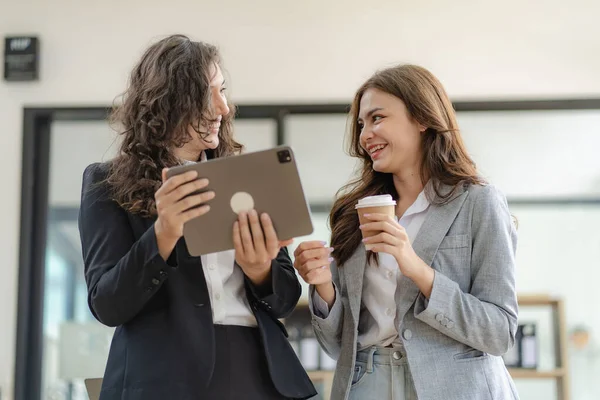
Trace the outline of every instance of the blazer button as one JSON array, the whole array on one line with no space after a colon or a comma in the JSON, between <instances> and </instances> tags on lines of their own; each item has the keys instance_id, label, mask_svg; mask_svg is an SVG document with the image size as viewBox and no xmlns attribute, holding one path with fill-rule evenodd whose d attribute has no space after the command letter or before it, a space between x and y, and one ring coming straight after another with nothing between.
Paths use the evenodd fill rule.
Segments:
<instances>
[{"instance_id":1,"label":"blazer button","mask_svg":"<svg viewBox=\"0 0 600 400\"><path fill-rule=\"evenodd\" d=\"M452 329L454 325L454 322L453 321L449 321L446 325L446 326L448 329Z\"/></svg>"},{"instance_id":2,"label":"blazer button","mask_svg":"<svg viewBox=\"0 0 600 400\"><path fill-rule=\"evenodd\" d=\"M436 321L440 322L444 319L444 315L442 313L438 313L435 317Z\"/></svg>"},{"instance_id":3,"label":"blazer button","mask_svg":"<svg viewBox=\"0 0 600 400\"><path fill-rule=\"evenodd\" d=\"M412 337L412 331L408 329L405 329L403 332L403 338L406 340L410 340Z\"/></svg>"},{"instance_id":4,"label":"blazer button","mask_svg":"<svg viewBox=\"0 0 600 400\"><path fill-rule=\"evenodd\" d=\"M167 275L168 274L164 271L162 269L159 273L160 277L165 278Z\"/></svg>"},{"instance_id":5,"label":"blazer button","mask_svg":"<svg viewBox=\"0 0 600 400\"><path fill-rule=\"evenodd\" d=\"M160 284L160 280L159 280L155 278L153 278L151 282L156 286Z\"/></svg>"},{"instance_id":6,"label":"blazer button","mask_svg":"<svg viewBox=\"0 0 600 400\"><path fill-rule=\"evenodd\" d=\"M448 318L443 318L442 322L441 322L443 326L444 326L448 327L447 326L450 321Z\"/></svg>"}]
</instances>

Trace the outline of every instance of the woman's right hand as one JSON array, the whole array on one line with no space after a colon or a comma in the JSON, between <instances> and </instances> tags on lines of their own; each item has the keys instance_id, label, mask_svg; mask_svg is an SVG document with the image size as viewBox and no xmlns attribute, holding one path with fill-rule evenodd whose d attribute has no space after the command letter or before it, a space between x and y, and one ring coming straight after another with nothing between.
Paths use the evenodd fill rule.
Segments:
<instances>
[{"instance_id":1,"label":"woman's right hand","mask_svg":"<svg viewBox=\"0 0 600 400\"><path fill-rule=\"evenodd\" d=\"M162 171L163 183L155 194L155 199L158 217L154 225L160 254L166 261L169 257L179 238L183 236L183 226L188 221L205 214L210 210L210 206L205 203L215 197L215 193L211 191L198 194L191 194L208 186L208 179L197 179L197 171L189 171L166 179L167 168Z\"/></svg>"},{"instance_id":2,"label":"woman's right hand","mask_svg":"<svg viewBox=\"0 0 600 400\"><path fill-rule=\"evenodd\" d=\"M307 241L300 244L294 252L294 266L304 281L309 284L314 285L320 297L331 307L335 299L335 290L332 283L332 275L330 265L333 259L330 255L334 248L326 247L324 243L320 241Z\"/></svg>"}]
</instances>

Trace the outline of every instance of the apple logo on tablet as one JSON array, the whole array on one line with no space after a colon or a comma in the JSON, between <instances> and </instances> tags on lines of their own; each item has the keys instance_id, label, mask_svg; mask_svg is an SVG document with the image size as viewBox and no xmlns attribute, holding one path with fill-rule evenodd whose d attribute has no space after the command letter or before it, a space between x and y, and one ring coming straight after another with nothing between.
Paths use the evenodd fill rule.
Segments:
<instances>
[{"instance_id":1,"label":"apple logo on tablet","mask_svg":"<svg viewBox=\"0 0 600 400\"><path fill-rule=\"evenodd\" d=\"M237 192L231 197L230 204L232 211L237 214L242 211L248 211L254 208L254 200L252 196L248 193L244 192Z\"/></svg>"}]
</instances>

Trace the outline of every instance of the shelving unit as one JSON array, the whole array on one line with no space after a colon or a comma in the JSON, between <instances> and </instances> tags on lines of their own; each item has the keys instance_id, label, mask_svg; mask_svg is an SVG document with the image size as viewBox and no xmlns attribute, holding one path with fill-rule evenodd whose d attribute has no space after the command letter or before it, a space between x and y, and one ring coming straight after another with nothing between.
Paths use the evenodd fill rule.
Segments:
<instances>
[{"instance_id":1,"label":"shelving unit","mask_svg":"<svg viewBox=\"0 0 600 400\"><path fill-rule=\"evenodd\" d=\"M555 353L556 365L555 369L546 371L515 368L510 368L509 372L514 379L556 379L557 400L571 400L567 347L567 334L564 303L561 298L540 294L538 295L520 295L518 298L518 303L520 307L535 306L544 306L551 307L553 322L553 327L556 334L555 347Z\"/></svg>"},{"instance_id":2,"label":"shelving unit","mask_svg":"<svg viewBox=\"0 0 600 400\"><path fill-rule=\"evenodd\" d=\"M535 306L533 307L546 306L551 307L553 320L553 327L556 334L555 349L556 367L552 370L536 370L520 368L509 368L508 371L514 379L552 379L556 380L557 394L557 400L571 400L567 348L567 331L566 327L564 303L561 298L540 294L542 295L522 295L518 296L518 301L519 307L524 307ZM315 383L319 382L323 384L323 391L322 396L323 400L329 400L334 371L309 371L308 375ZM300 300L298 307L308 307L306 301Z\"/></svg>"}]
</instances>

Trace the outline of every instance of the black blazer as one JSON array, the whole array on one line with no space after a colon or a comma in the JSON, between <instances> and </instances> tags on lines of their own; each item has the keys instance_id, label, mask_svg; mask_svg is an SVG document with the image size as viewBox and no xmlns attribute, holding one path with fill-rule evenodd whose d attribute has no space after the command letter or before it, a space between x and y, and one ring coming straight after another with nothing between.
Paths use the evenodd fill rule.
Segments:
<instances>
[{"instance_id":1,"label":"black blazer","mask_svg":"<svg viewBox=\"0 0 600 400\"><path fill-rule=\"evenodd\" d=\"M170 258L165 262L159 254L152 219L129 213L112 200L105 180L108 170L108 164L92 164L84 171L79 224L88 293L88 302L93 315L103 324L116 328L111 345L102 387L101 400L130 400L199 399L210 381L214 364L214 330L209 296L200 258L190 256L183 239L179 240ZM263 287L255 287L248 278L245 282L246 294L257 321L269 371L275 387L283 396L293 398L310 398L317 392L288 342L286 328L277 320L292 313L302 292L286 248L282 249L272 264L272 281Z\"/></svg>"}]
</instances>

